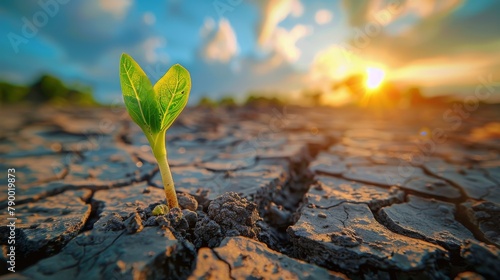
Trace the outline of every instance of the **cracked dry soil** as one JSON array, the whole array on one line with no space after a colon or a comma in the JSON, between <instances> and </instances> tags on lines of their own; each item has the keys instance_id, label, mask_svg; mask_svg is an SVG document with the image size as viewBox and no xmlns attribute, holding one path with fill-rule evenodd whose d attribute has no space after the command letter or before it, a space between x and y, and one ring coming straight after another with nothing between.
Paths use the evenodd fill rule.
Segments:
<instances>
[{"instance_id":1,"label":"cracked dry soil","mask_svg":"<svg viewBox=\"0 0 500 280\"><path fill-rule=\"evenodd\" d=\"M165 201L161 180L147 141L138 127L129 121L125 111L106 108L89 109L19 108L2 110L0 116L3 120L0 138L1 168L16 168L16 273L7 272L7 237L10 231L4 223L0 226L2 251L0 279L500 279L500 111L497 106L482 104L480 109L462 119L460 125L447 123L441 116L446 107L416 108L404 111L375 112L356 109L307 108L187 108L167 134L168 156L182 209L174 209L165 216L151 216L152 208ZM6 221L7 194L0 192L1 221ZM433 138L438 132L444 132L444 138Z\"/></svg>"}]
</instances>

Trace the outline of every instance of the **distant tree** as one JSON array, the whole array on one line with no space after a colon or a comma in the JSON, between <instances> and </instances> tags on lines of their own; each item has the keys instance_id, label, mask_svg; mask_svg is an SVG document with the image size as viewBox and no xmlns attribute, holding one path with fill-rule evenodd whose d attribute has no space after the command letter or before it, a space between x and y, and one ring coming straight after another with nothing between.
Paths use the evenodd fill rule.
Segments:
<instances>
[{"instance_id":1,"label":"distant tree","mask_svg":"<svg viewBox=\"0 0 500 280\"><path fill-rule=\"evenodd\" d=\"M100 104L94 99L91 87L79 84L75 84L68 88L60 79L50 75L43 75L32 84L24 98L25 101L32 103L48 103L56 105L65 105L69 104L83 106L92 106Z\"/></svg>"},{"instance_id":2,"label":"distant tree","mask_svg":"<svg viewBox=\"0 0 500 280\"><path fill-rule=\"evenodd\" d=\"M324 94L321 90L315 89L313 90L306 90L302 92L302 94L306 100L307 99L310 100L311 105L316 106L320 106L322 103L322 99Z\"/></svg>"},{"instance_id":3,"label":"distant tree","mask_svg":"<svg viewBox=\"0 0 500 280\"><path fill-rule=\"evenodd\" d=\"M284 104L285 103L275 96L271 97L261 95L257 95L255 92L254 94L250 94L247 98L244 104L250 106L280 106Z\"/></svg>"},{"instance_id":4,"label":"distant tree","mask_svg":"<svg viewBox=\"0 0 500 280\"><path fill-rule=\"evenodd\" d=\"M419 87L413 86L414 87L410 87L407 92L407 96L411 105L415 105L424 103L425 102L425 98L423 96Z\"/></svg>"},{"instance_id":5,"label":"distant tree","mask_svg":"<svg viewBox=\"0 0 500 280\"><path fill-rule=\"evenodd\" d=\"M206 96L205 96L201 98L198 103L198 106L211 108L216 106L218 104L215 101L210 98Z\"/></svg>"},{"instance_id":6,"label":"distant tree","mask_svg":"<svg viewBox=\"0 0 500 280\"><path fill-rule=\"evenodd\" d=\"M361 106L366 106L382 108L391 108L400 106L403 100L403 96L397 86L393 83L389 81L384 81L378 88L370 90L369 95L366 86L366 76L363 74L354 74L341 81L333 84L332 89L335 90L344 87L348 89L356 103Z\"/></svg>"},{"instance_id":7,"label":"distant tree","mask_svg":"<svg viewBox=\"0 0 500 280\"><path fill-rule=\"evenodd\" d=\"M62 83L62 81L55 77L48 75L43 75L32 85L31 90L29 97L31 101L38 102L42 102L64 100L68 96L69 92L68 88Z\"/></svg>"},{"instance_id":8,"label":"distant tree","mask_svg":"<svg viewBox=\"0 0 500 280\"><path fill-rule=\"evenodd\" d=\"M19 103L25 100L26 96L29 92L29 88L24 86L15 85L4 82L0 82L0 103L3 104L8 104Z\"/></svg>"},{"instance_id":9,"label":"distant tree","mask_svg":"<svg viewBox=\"0 0 500 280\"><path fill-rule=\"evenodd\" d=\"M402 96L401 92L395 84L391 82L387 81L383 82L378 90L378 92L374 98L374 100L379 101L374 103L380 107L391 108L395 107L399 107L402 101Z\"/></svg>"},{"instance_id":10,"label":"distant tree","mask_svg":"<svg viewBox=\"0 0 500 280\"><path fill-rule=\"evenodd\" d=\"M235 107L237 105L233 97L228 96L221 98L218 102L218 103L220 106L229 107Z\"/></svg>"}]
</instances>

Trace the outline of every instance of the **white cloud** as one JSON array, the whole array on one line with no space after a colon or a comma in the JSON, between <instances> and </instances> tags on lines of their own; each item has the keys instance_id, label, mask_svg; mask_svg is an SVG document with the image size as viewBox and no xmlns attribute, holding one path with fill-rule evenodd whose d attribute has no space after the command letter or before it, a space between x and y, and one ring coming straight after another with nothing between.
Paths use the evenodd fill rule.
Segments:
<instances>
[{"instance_id":1,"label":"white cloud","mask_svg":"<svg viewBox=\"0 0 500 280\"><path fill-rule=\"evenodd\" d=\"M230 24L227 20L223 18L219 22L218 29L212 36L208 36L207 39L208 39L202 51L202 54L205 59L210 61L229 62L238 52L238 48L236 36ZM199 32L203 32L203 29Z\"/></svg>"},{"instance_id":2,"label":"white cloud","mask_svg":"<svg viewBox=\"0 0 500 280\"><path fill-rule=\"evenodd\" d=\"M315 20L317 24L322 25L329 23L332 19L332 14L329 10L323 9L319 10L318 10L315 15Z\"/></svg>"},{"instance_id":3,"label":"white cloud","mask_svg":"<svg viewBox=\"0 0 500 280\"><path fill-rule=\"evenodd\" d=\"M262 6L262 17L261 23L258 29L258 41L261 46L265 45L272 37L276 28L278 24L290 15L297 17L302 15L303 11L303 7L300 0L265 0L260 2Z\"/></svg>"},{"instance_id":4,"label":"white cloud","mask_svg":"<svg viewBox=\"0 0 500 280\"><path fill-rule=\"evenodd\" d=\"M206 17L202 27L200 30L200 36L203 38L207 37L215 28L216 27L216 23L214 19L210 17Z\"/></svg>"},{"instance_id":5,"label":"white cloud","mask_svg":"<svg viewBox=\"0 0 500 280\"><path fill-rule=\"evenodd\" d=\"M165 46L165 40L161 37L151 37L147 39L142 43L142 49L144 50L145 58L148 63L154 63L164 59L164 57L162 57L157 53L157 49L158 49Z\"/></svg>"},{"instance_id":6,"label":"white cloud","mask_svg":"<svg viewBox=\"0 0 500 280\"><path fill-rule=\"evenodd\" d=\"M99 5L102 10L111 14L115 17L118 18L123 18L123 17L126 13L132 4L132 0L99 0Z\"/></svg>"},{"instance_id":7,"label":"white cloud","mask_svg":"<svg viewBox=\"0 0 500 280\"><path fill-rule=\"evenodd\" d=\"M300 24L295 26L289 31L283 28L276 28L274 37L272 40L272 47L275 52L279 54L288 62L293 62L297 61L301 53L300 49L295 44L301 39L311 33L310 28Z\"/></svg>"},{"instance_id":8,"label":"white cloud","mask_svg":"<svg viewBox=\"0 0 500 280\"><path fill-rule=\"evenodd\" d=\"M290 64L296 61L300 58L301 50L296 46L297 42L312 32L312 28L299 24L288 30L280 27L276 28L272 37L263 48L269 56L254 68L254 72L259 74L271 72L274 69L284 65L285 64Z\"/></svg>"},{"instance_id":9,"label":"white cloud","mask_svg":"<svg viewBox=\"0 0 500 280\"><path fill-rule=\"evenodd\" d=\"M144 23L146 23L148 25L152 25L156 22L156 18L154 14L150 12L145 12L147 13L144 13L143 17Z\"/></svg>"},{"instance_id":10,"label":"white cloud","mask_svg":"<svg viewBox=\"0 0 500 280\"><path fill-rule=\"evenodd\" d=\"M293 0L288 2L291 2L291 12L292 16L296 17L300 17L303 13L304 12L304 8L300 1L298 0Z\"/></svg>"}]
</instances>

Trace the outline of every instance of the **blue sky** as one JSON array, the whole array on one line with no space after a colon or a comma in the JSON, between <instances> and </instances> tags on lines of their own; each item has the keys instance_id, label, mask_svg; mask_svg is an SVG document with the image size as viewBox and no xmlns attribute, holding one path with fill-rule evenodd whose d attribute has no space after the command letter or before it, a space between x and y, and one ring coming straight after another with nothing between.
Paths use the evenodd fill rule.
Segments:
<instances>
[{"instance_id":1,"label":"blue sky","mask_svg":"<svg viewBox=\"0 0 500 280\"><path fill-rule=\"evenodd\" d=\"M500 71L500 1L491 0L473 1L444 0L440 1L380 0L369 1L271 0L248 1L240 0L175 0L159 1L109 0L49 0L29 1L3 0L0 4L0 80L8 80L15 83L29 83L43 73L55 74L68 83L80 82L92 86L98 99L103 102L117 102L121 97L118 74L119 55L124 52L131 54L139 63L154 82L173 64L180 63L191 72L193 82L191 104L196 103L203 94L216 98L231 95L241 100L251 91L275 93L295 98L305 89L331 90L331 83L372 65L385 70L387 78L401 85L421 85L426 94L472 93L479 76L493 75L493 81L500 80L497 76Z\"/></svg>"}]
</instances>

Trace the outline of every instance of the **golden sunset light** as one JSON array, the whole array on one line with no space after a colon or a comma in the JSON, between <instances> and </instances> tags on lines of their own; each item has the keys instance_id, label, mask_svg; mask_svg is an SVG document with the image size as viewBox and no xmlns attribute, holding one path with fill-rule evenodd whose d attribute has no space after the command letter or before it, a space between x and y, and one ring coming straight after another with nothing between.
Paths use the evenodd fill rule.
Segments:
<instances>
[{"instance_id":1,"label":"golden sunset light","mask_svg":"<svg viewBox=\"0 0 500 280\"><path fill-rule=\"evenodd\" d=\"M383 82L385 77L385 73L383 69L373 67L369 67L367 68L366 69L366 88L372 90L378 88L382 83Z\"/></svg>"}]
</instances>

